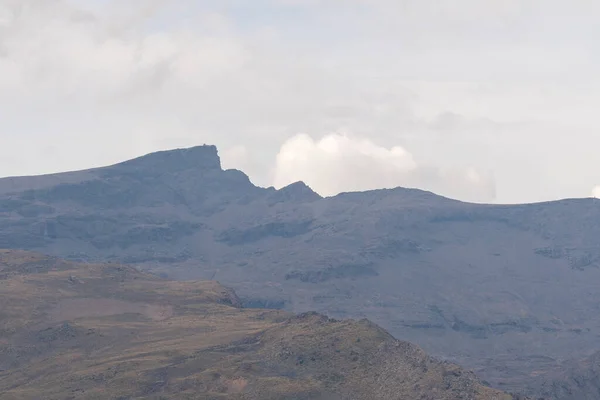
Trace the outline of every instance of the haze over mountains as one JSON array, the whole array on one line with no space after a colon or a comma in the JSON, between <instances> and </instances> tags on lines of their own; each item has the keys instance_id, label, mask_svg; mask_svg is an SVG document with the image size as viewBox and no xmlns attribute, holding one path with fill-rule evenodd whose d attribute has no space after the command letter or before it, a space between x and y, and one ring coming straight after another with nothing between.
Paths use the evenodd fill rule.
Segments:
<instances>
[{"instance_id":1,"label":"haze over mountains","mask_svg":"<svg viewBox=\"0 0 600 400\"><path fill-rule=\"evenodd\" d=\"M25 248L80 261L113 261L132 264L175 279L211 279L234 288L245 306L279 308L296 312L317 311L332 317L368 318L390 331L395 337L415 342L434 355L454 361L474 371L492 385L506 390L539 393L544 385L538 378L568 367L571 359L583 359L598 349L600 326L600 269L600 204L594 199L575 199L528 205L484 205L464 203L414 189L380 190L323 198L300 182L278 190L255 187L241 171L222 170L215 146L199 147L156 153L105 168L43 176L0 179L0 248Z\"/></svg>"}]
</instances>

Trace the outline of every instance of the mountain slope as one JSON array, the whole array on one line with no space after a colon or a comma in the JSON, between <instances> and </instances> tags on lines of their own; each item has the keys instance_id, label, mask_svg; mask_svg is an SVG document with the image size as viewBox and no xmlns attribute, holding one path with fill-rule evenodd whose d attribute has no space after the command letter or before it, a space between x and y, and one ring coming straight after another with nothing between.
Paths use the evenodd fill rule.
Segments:
<instances>
[{"instance_id":1,"label":"mountain slope","mask_svg":"<svg viewBox=\"0 0 600 400\"><path fill-rule=\"evenodd\" d=\"M255 187L241 171L222 171L216 148L209 145L157 153L105 168L47 176L0 179L0 247L34 250L81 261L112 261L133 264L176 279L216 279L235 289L244 304L255 307L280 308L296 312L316 311L338 318L368 318L401 338L415 342L429 352L473 369L492 385L511 391L519 390L533 377L554 369L556 364L573 357L579 359L598 349L600 293L595 289L600 281L600 206L595 199L577 199L526 205L484 205L463 203L414 189L380 190L322 198L301 182L279 190Z\"/></svg>"},{"instance_id":2,"label":"mountain slope","mask_svg":"<svg viewBox=\"0 0 600 400\"><path fill-rule=\"evenodd\" d=\"M241 308L234 293L214 282L176 282L163 280L117 264L77 264L22 251L0 251L0 297L3 301L0 323L0 392L2 399L248 399L349 399L441 399L505 400L512 397L482 386L473 375L452 364L435 361L414 345L396 340L379 327L367 321L335 321L315 313L294 316L284 312Z\"/></svg>"},{"instance_id":3,"label":"mountain slope","mask_svg":"<svg viewBox=\"0 0 600 400\"><path fill-rule=\"evenodd\" d=\"M528 392L538 394L550 399L575 400L595 400L600 398L600 352L596 352L591 355L580 360L570 360L556 366L554 370L538 377L532 380L529 385Z\"/></svg>"}]
</instances>

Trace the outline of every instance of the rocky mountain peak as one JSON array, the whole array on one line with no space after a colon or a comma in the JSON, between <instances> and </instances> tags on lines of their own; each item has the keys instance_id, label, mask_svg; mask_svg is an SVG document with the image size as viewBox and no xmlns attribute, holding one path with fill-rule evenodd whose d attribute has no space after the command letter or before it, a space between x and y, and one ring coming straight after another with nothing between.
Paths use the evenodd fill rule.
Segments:
<instances>
[{"instance_id":1,"label":"rocky mountain peak","mask_svg":"<svg viewBox=\"0 0 600 400\"><path fill-rule=\"evenodd\" d=\"M221 170L221 163L216 146L212 145L204 145L188 148L155 152L130 160L112 166L111 169L126 169L130 170L159 171L163 173L172 173L191 169L202 170Z\"/></svg>"},{"instance_id":2,"label":"rocky mountain peak","mask_svg":"<svg viewBox=\"0 0 600 400\"><path fill-rule=\"evenodd\" d=\"M275 202L283 202L287 201L294 202L294 201L305 202L315 201L323 198L302 181L299 181L288 185L274 192L270 197L271 200Z\"/></svg>"}]
</instances>

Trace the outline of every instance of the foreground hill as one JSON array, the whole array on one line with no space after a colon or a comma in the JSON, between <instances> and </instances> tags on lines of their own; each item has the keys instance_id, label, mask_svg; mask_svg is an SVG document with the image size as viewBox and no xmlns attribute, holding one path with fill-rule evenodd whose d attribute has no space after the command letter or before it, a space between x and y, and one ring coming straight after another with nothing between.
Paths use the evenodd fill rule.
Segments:
<instances>
[{"instance_id":1,"label":"foreground hill","mask_svg":"<svg viewBox=\"0 0 600 400\"><path fill-rule=\"evenodd\" d=\"M598 338L600 331L600 292L596 289L600 283L600 206L595 199L568 200L528 205L484 205L463 203L413 189L381 190L322 198L300 182L279 190L255 187L241 171L223 170L214 146L199 147L156 153L105 168L45 176L0 179L0 247L29 249L86 262L110 261L133 264L176 279L216 280L234 288L245 306L285 309L296 312L315 310L335 318L369 318L398 337L417 343L431 353L470 368L492 385L514 392L569 358L583 358L599 349Z\"/></svg>"},{"instance_id":2,"label":"foreground hill","mask_svg":"<svg viewBox=\"0 0 600 400\"><path fill-rule=\"evenodd\" d=\"M367 321L335 321L315 313L294 316L284 312L240 308L239 300L233 292L214 282L176 282L164 280L117 264L77 264L22 251L0 251L0 297L2 301L0 327L0 398L8 399L274 399L358 399L451 399L500 400L512 397L481 385L474 375L446 362L434 361L415 345L396 340L382 329Z\"/></svg>"}]
</instances>

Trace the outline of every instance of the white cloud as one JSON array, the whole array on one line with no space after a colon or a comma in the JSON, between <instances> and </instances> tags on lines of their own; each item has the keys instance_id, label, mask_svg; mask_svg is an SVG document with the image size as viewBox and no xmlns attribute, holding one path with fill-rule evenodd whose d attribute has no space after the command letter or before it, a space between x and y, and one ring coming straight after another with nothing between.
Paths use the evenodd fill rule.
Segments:
<instances>
[{"instance_id":1,"label":"white cloud","mask_svg":"<svg viewBox=\"0 0 600 400\"><path fill-rule=\"evenodd\" d=\"M114 15L90 14L67 1L56 0L46 3L33 0L23 0L22 4L16 3L6 5L0 4L1 15L11 15L0 37L0 47L5 55L0 60L0 73L13 72L13 78L2 89L39 99L44 94L65 101L74 98L78 100L111 100L133 90L155 88L169 81L178 90L177 84L200 89L212 80L219 79L237 69L245 62L247 53L241 38L229 36L223 17L210 12L197 14L198 22L209 28L209 32L218 31L218 35L198 31L188 24L172 27L167 30L145 31L138 19L151 11L143 8L136 14L120 22ZM18 65L18 74L12 69Z\"/></svg>"},{"instance_id":2,"label":"white cloud","mask_svg":"<svg viewBox=\"0 0 600 400\"><path fill-rule=\"evenodd\" d=\"M595 186L592 191L592 197L600 199L600 185L596 186Z\"/></svg>"},{"instance_id":3,"label":"white cloud","mask_svg":"<svg viewBox=\"0 0 600 400\"><path fill-rule=\"evenodd\" d=\"M493 177L479 172L472 168L448 170L434 166L418 165L413 156L403 148L399 146L388 148L380 146L365 138L360 138L341 133L333 133L325 136L319 140L313 140L309 135L303 134L296 135L284 143L279 152L274 173L274 187L282 187L300 180L305 182L320 194L328 196L348 191L360 191L380 188L411 187L416 186L448 196L458 196L466 200L482 202L488 202L494 200L495 192Z\"/></svg>"}]
</instances>

